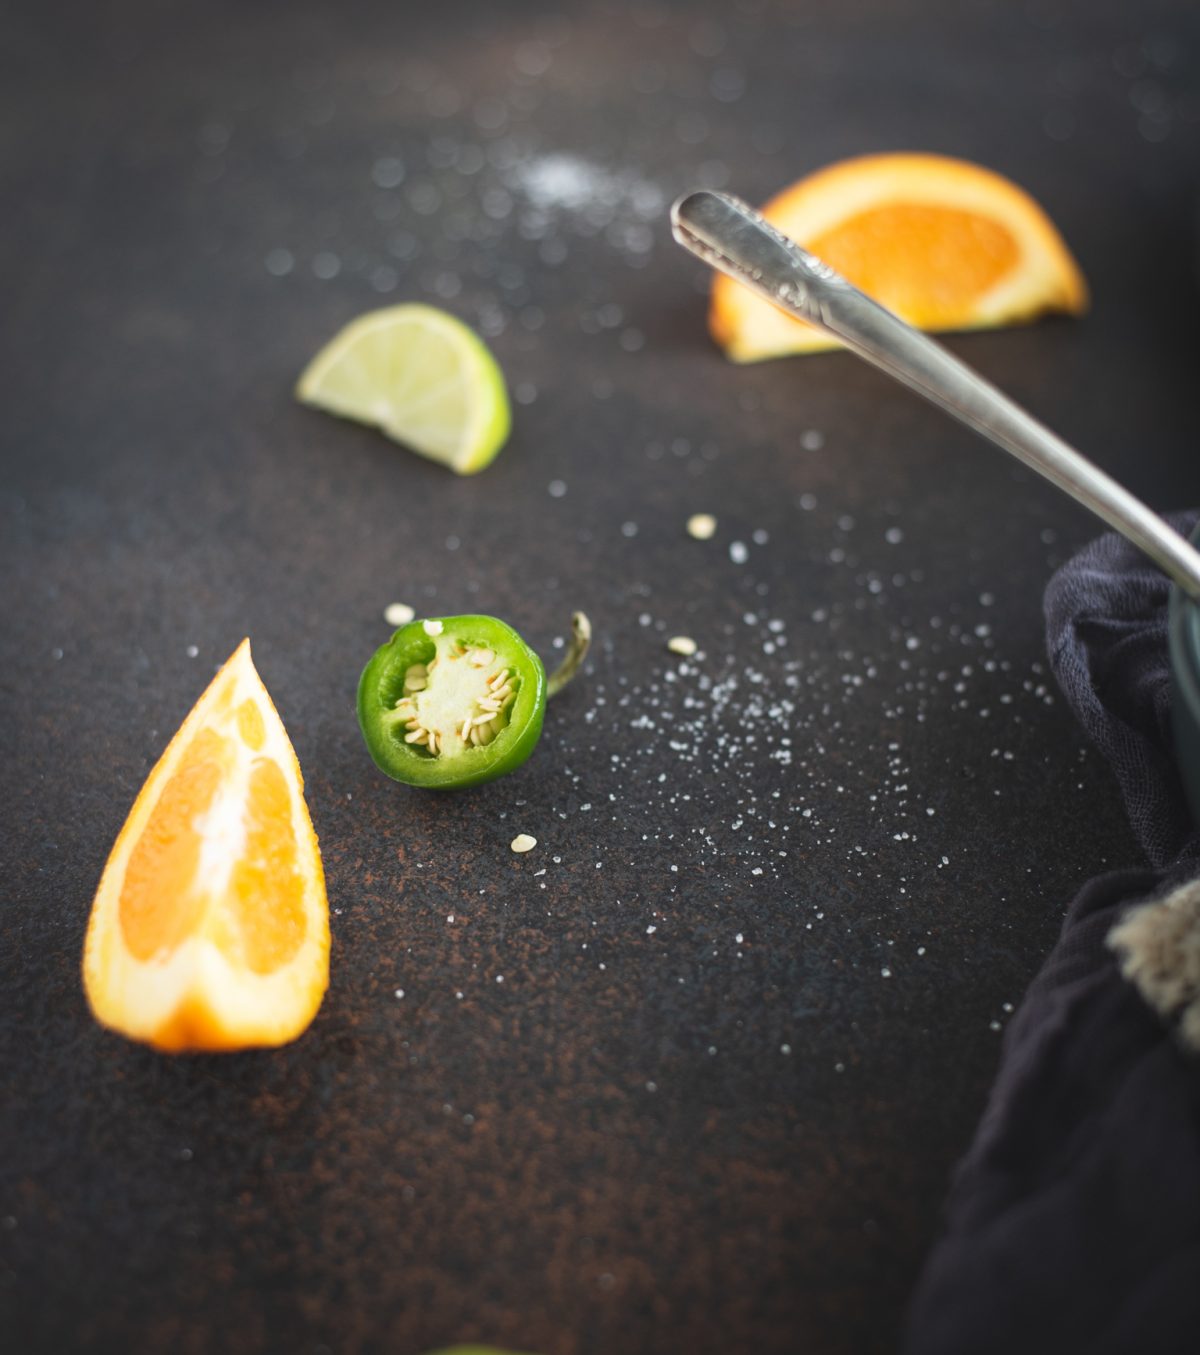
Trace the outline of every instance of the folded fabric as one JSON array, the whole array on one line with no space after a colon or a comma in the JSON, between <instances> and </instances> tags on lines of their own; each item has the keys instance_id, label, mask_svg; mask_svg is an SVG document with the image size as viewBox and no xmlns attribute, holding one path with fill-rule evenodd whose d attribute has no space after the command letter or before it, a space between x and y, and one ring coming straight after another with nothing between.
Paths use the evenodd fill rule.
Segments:
<instances>
[{"instance_id":1,"label":"folded fabric","mask_svg":"<svg viewBox=\"0 0 1200 1355\"><path fill-rule=\"evenodd\" d=\"M1105 875L1086 884L1069 909L1059 941L1009 1024L998 1075L976 1139L957 1171L945 1211L945 1230L928 1260L910 1309L906 1346L911 1355L955 1355L1015 1352L1172 1354L1200 1349L1200 1054L1200 856L1200 844L1172 755L1166 579L1123 539L1109 534L1088 546L1053 576L1045 598L1049 657L1068 703L1117 776L1130 820L1151 866ZM1197 513L1171 519L1180 531L1193 529Z\"/></svg>"}]
</instances>

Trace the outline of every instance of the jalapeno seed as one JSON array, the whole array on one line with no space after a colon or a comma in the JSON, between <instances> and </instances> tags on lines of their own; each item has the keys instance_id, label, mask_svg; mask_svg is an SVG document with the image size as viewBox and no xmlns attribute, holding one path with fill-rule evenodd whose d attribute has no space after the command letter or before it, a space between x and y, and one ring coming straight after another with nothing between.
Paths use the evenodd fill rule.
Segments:
<instances>
[{"instance_id":1,"label":"jalapeno seed","mask_svg":"<svg viewBox=\"0 0 1200 1355\"><path fill-rule=\"evenodd\" d=\"M515 696L513 670L497 663L495 650L483 647L469 647L458 640L438 646L438 654L431 662L410 664L403 677L404 695L396 701L392 715L404 724L406 743L425 748L433 756L461 754L466 748L489 745L499 732Z\"/></svg>"}]
</instances>

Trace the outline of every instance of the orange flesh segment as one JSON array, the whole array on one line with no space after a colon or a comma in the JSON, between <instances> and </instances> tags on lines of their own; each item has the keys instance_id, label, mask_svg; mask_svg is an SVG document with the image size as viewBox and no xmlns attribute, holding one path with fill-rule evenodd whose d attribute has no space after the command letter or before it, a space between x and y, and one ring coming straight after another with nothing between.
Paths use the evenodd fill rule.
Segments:
<instances>
[{"instance_id":1,"label":"orange flesh segment","mask_svg":"<svg viewBox=\"0 0 1200 1355\"><path fill-rule=\"evenodd\" d=\"M880 303L925 326L953 326L969 318L972 304L1018 263L1021 251L1011 232L998 221L955 208L926 204L898 203L874 207L850 217L806 243L807 248Z\"/></svg>"},{"instance_id":2,"label":"orange flesh segment","mask_svg":"<svg viewBox=\"0 0 1200 1355\"><path fill-rule=\"evenodd\" d=\"M221 784L223 767L232 756L228 741L210 730L200 730L176 771L167 783L129 859L119 903L119 920L128 950L139 961L168 956L199 926L205 902L194 888L202 843L195 821L210 808Z\"/></svg>"},{"instance_id":3,"label":"orange flesh segment","mask_svg":"<svg viewBox=\"0 0 1200 1355\"><path fill-rule=\"evenodd\" d=\"M120 900L120 922L128 950L140 961L167 959L180 943L201 929L209 901L197 876L203 842L196 825L213 804L232 754L228 740L210 730L201 730L165 788L130 858ZM304 905L305 880L300 869L287 782L278 764L270 758L257 758L252 769L246 811L246 840L242 856L234 868L227 917L213 918L212 937L230 959L260 974L270 973L290 961L303 943L308 925ZM256 749L265 743L265 725L254 703L246 700L237 710L239 731L249 746Z\"/></svg>"},{"instance_id":4,"label":"orange flesh segment","mask_svg":"<svg viewBox=\"0 0 1200 1355\"><path fill-rule=\"evenodd\" d=\"M244 743L255 752L260 751L265 744L266 732L264 720L256 704L247 697L239 706L237 712L237 721L239 733Z\"/></svg>"},{"instance_id":5,"label":"orange flesh segment","mask_svg":"<svg viewBox=\"0 0 1200 1355\"><path fill-rule=\"evenodd\" d=\"M304 902L305 881L299 865L288 784L278 764L270 758L258 758L252 768L247 808L247 836L244 852L234 868L230 901L240 940L242 962L255 973L270 973L288 962L304 942L307 924Z\"/></svg>"}]
</instances>

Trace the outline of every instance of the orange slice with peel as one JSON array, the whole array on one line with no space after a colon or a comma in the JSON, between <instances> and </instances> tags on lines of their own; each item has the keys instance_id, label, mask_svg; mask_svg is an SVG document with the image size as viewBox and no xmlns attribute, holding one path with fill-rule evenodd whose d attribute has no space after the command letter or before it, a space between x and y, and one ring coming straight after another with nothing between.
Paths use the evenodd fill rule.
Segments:
<instances>
[{"instance_id":1,"label":"orange slice with peel","mask_svg":"<svg viewBox=\"0 0 1200 1355\"><path fill-rule=\"evenodd\" d=\"M83 959L84 987L94 1015L103 1025L164 1051L227 1050L284 1044L298 1036L313 1019L328 984L329 924L321 855L303 794L302 775L290 740L252 661L249 642L245 639L209 685L149 775L112 849L92 906Z\"/></svg>"},{"instance_id":2,"label":"orange slice with peel","mask_svg":"<svg viewBox=\"0 0 1200 1355\"><path fill-rule=\"evenodd\" d=\"M1080 269L1045 211L1023 190L1001 175L969 162L935 155L906 153L868 156L842 161L805 177L775 197L762 210L766 219L873 298L915 326L927 330L969 330L1021 323L1047 312L1081 313L1087 308L1087 288ZM742 362L837 347L837 343L809 325L792 318L725 275L714 281L709 321L711 334L732 360Z\"/></svg>"}]
</instances>

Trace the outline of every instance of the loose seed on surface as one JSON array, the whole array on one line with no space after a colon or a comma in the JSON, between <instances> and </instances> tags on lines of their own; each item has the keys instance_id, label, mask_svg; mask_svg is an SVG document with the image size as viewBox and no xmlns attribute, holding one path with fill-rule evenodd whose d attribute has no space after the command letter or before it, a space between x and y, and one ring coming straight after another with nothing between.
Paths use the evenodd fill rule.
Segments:
<instances>
[{"instance_id":1,"label":"loose seed on surface","mask_svg":"<svg viewBox=\"0 0 1200 1355\"><path fill-rule=\"evenodd\" d=\"M409 623L415 618L415 610L407 604L399 602L393 602L386 607L383 614L385 622L393 627L399 627Z\"/></svg>"},{"instance_id":2,"label":"loose seed on surface","mask_svg":"<svg viewBox=\"0 0 1200 1355\"><path fill-rule=\"evenodd\" d=\"M709 540L714 535L717 525L717 520L713 515L705 513L699 513L691 516L687 521L686 528L689 535L698 540Z\"/></svg>"},{"instance_id":3,"label":"loose seed on surface","mask_svg":"<svg viewBox=\"0 0 1200 1355\"><path fill-rule=\"evenodd\" d=\"M667 647L670 652L689 658L697 652L697 643L689 636L674 636L668 640Z\"/></svg>"},{"instance_id":4,"label":"loose seed on surface","mask_svg":"<svg viewBox=\"0 0 1200 1355\"><path fill-rule=\"evenodd\" d=\"M422 627L427 636L433 637L442 633L443 629L443 623L439 620L423 620Z\"/></svg>"},{"instance_id":5,"label":"loose seed on surface","mask_svg":"<svg viewBox=\"0 0 1200 1355\"><path fill-rule=\"evenodd\" d=\"M537 839L528 834L523 833L518 835L510 842L510 848L513 852L518 854L525 853L533 849L537 844Z\"/></svg>"}]
</instances>

